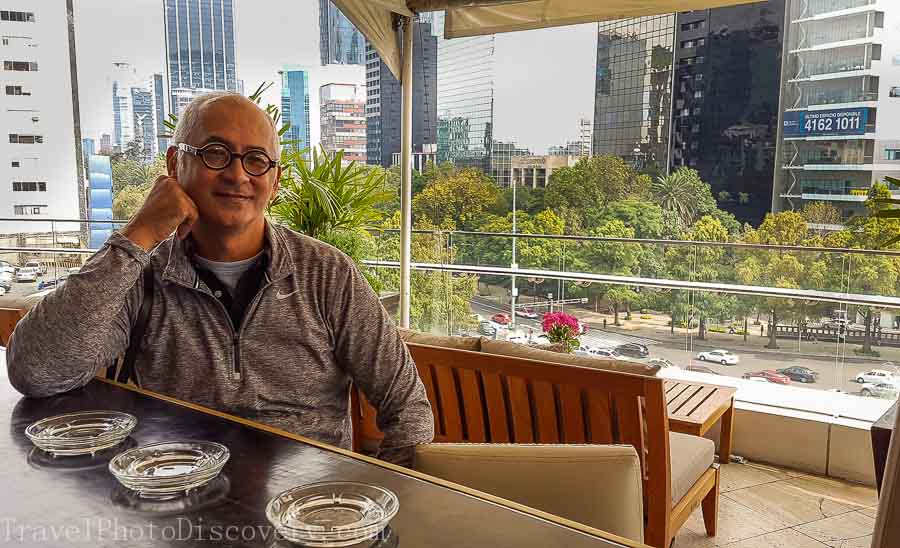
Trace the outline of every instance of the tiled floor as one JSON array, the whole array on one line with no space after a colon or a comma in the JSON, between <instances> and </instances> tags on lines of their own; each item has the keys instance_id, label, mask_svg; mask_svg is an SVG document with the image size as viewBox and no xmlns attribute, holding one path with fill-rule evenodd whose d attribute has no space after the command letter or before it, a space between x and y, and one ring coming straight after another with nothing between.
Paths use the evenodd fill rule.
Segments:
<instances>
[{"instance_id":1,"label":"tiled floor","mask_svg":"<svg viewBox=\"0 0 900 548\"><path fill-rule=\"evenodd\" d=\"M722 465L718 533L716 537L706 537L701 513L698 509L679 532L674 548L868 548L871 542L875 519L877 500L875 489L855 484L751 463Z\"/></svg>"}]
</instances>

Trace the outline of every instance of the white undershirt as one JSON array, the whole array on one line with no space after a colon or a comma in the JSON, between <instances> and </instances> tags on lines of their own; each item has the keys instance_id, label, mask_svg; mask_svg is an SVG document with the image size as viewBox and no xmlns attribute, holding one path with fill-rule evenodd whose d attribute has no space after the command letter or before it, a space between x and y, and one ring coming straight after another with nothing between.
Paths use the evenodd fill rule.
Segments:
<instances>
[{"instance_id":1,"label":"white undershirt","mask_svg":"<svg viewBox=\"0 0 900 548\"><path fill-rule=\"evenodd\" d=\"M244 260L232 262L224 262L212 261L196 255L195 258L200 265L214 274L226 287L233 296L238 283L243 274L253 266L262 254L262 251L254 256Z\"/></svg>"}]
</instances>

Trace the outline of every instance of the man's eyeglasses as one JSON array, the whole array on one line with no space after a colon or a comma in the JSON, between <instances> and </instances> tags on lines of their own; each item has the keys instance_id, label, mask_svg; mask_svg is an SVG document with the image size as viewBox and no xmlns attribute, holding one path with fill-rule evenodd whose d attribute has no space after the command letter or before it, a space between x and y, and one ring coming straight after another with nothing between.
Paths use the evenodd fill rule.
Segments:
<instances>
[{"instance_id":1,"label":"man's eyeglasses","mask_svg":"<svg viewBox=\"0 0 900 548\"><path fill-rule=\"evenodd\" d=\"M206 167L213 170L222 170L229 166L235 157L240 159L242 167L246 173L252 176L262 176L277 165L266 153L260 150L252 150L242 154L233 152L224 145L216 143L212 143L199 148L183 143L178 143L178 149L199 157Z\"/></svg>"}]
</instances>

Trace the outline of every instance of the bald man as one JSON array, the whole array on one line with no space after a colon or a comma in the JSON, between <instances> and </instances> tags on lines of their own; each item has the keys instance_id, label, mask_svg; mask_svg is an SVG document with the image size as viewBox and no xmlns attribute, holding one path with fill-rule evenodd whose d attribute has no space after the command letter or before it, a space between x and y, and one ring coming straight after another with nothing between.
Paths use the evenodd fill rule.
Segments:
<instances>
[{"instance_id":1,"label":"bald man","mask_svg":"<svg viewBox=\"0 0 900 548\"><path fill-rule=\"evenodd\" d=\"M352 261L337 249L267 221L263 211L277 193L280 175L278 136L270 117L256 104L237 94L218 92L195 98L183 112L167 154L167 175L158 179L141 209L122 230L114 232L101 250L64 284L43 299L18 324L10 340L7 357L9 380L25 396L49 396L81 387L125 352L144 297L142 271L151 268L155 284L149 323L134 365L134 380L143 388L265 423L344 448L351 446L348 396L350 381L355 382L378 409L379 428L386 434L378 455L385 460L409 466L415 445L433 439L433 415L422 383L394 324Z\"/></svg>"}]
</instances>

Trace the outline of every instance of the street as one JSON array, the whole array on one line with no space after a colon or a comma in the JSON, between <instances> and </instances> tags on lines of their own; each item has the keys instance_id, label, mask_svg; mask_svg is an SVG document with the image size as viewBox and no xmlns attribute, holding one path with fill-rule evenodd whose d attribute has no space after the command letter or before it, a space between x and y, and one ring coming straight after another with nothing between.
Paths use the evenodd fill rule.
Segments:
<instances>
[{"instance_id":1,"label":"street","mask_svg":"<svg viewBox=\"0 0 900 548\"><path fill-rule=\"evenodd\" d=\"M797 342L779 338L780 350L763 349L764 340L756 335L750 338L759 340L758 348L749 349L740 345L719 341L712 343L685 336L678 341L661 339L658 332L652 329L639 329L626 333L603 329L601 324L590 322L588 332L579 339L584 344L594 347L609 347L628 342L636 342L646 345L650 350L650 356L664 358L682 368L692 365L707 367L720 374L740 378L744 373L766 369L778 369L793 366L807 367L819 373L818 382L801 386L825 390L837 388L848 393L858 394L861 386L853 380L860 373L876 368L881 368L884 360L856 357L848 345L843 359L834 353L844 347L833 343L813 343L805 341L801 343L801 352L797 352ZM740 355L739 365L729 366L696 360L697 353L716 348L725 349ZM496 298L484 297L474 297L471 303L472 311L487 319L498 312L509 313L509 306L500 307ZM540 318L532 319L517 317L516 321L518 332L527 336L530 327L535 337L542 333ZM583 320L580 308L568 307L567 312ZM497 338L505 338L509 332L499 329ZM742 336L732 335L733 341L744 341Z\"/></svg>"}]
</instances>

